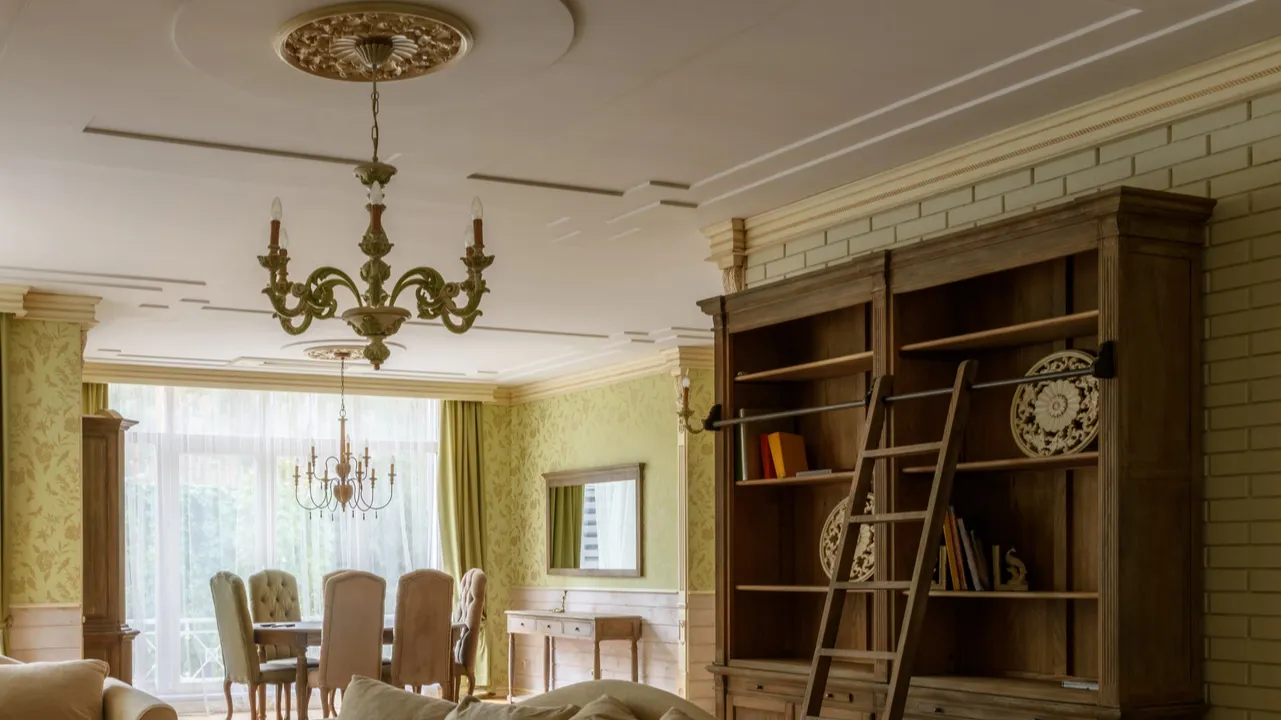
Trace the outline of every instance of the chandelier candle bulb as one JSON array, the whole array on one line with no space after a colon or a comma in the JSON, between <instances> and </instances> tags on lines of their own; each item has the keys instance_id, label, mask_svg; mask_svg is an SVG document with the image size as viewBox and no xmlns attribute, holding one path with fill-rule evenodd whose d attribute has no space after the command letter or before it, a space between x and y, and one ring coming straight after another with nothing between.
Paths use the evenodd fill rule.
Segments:
<instances>
[{"instance_id":1,"label":"chandelier candle bulb","mask_svg":"<svg viewBox=\"0 0 1281 720\"><path fill-rule=\"evenodd\" d=\"M282 218L282 204L278 196L273 199L271 207L271 221L279 222Z\"/></svg>"}]
</instances>

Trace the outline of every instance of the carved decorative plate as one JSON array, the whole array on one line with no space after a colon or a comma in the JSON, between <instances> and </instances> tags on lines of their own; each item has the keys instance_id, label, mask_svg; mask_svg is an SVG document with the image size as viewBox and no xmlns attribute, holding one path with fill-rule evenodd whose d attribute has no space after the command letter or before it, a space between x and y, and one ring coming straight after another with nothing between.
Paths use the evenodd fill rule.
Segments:
<instances>
[{"instance_id":1,"label":"carved decorative plate","mask_svg":"<svg viewBox=\"0 0 1281 720\"><path fill-rule=\"evenodd\" d=\"M850 501L848 496L841 500L829 514L821 531L819 543L819 554L822 568L830 580L834 570L839 549L841 527ZM856 582L866 581L874 574L874 530L871 524L862 524L856 546L854 560L849 580ZM869 514L873 512L873 495L869 493L864 513Z\"/></svg>"},{"instance_id":2,"label":"carved decorative plate","mask_svg":"<svg viewBox=\"0 0 1281 720\"><path fill-rule=\"evenodd\" d=\"M1067 455L1082 451L1097 437L1099 429L1099 387L1097 378L1088 376L1028 383L1018 386L1011 406L1010 423L1014 438L1022 452L1031 457ZM1077 350L1066 350L1053 353L1041 359L1027 373L1027 377L1090 367L1095 359L1090 354Z\"/></svg>"}]
</instances>

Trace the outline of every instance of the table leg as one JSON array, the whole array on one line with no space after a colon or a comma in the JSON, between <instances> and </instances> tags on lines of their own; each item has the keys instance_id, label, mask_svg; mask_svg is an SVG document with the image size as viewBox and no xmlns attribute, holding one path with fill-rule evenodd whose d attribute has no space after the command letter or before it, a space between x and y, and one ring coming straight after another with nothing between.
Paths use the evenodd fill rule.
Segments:
<instances>
[{"instance_id":1,"label":"table leg","mask_svg":"<svg viewBox=\"0 0 1281 720\"><path fill-rule=\"evenodd\" d=\"M601 679L601 666L600 643L600 639L594 639L593 644L594 653L593 656L593 679L597 680Z\"/></svg>"},{"instance_id":2,"label":"table leg","mask_svg":"<svg viewBox=\"0 0 1281 720\"><path fill-rule=\"evenodd\" d=\"M298 648L296 684L298 715L299 720L307 720L308 714L307 700L308 680L308 673L306 651L306 647Z\"/></svg>"},{"instance_id":3,"label":"table leg","mask_svg":"<svg viewBox=\"0 0 1281 720\"><path fill-rule=\"evenodd\" d=\"M516 641L516 634L509 632L508 639L508 681L509 685L508 692L508 703L514 703L515 679L514 671L515 665Z\"/></svg>"},{"instance_id":4,"label":"table leg","mask_svg":"<svg viewBox=\"0 0 1281 720\"><path fill-rule=\"evenodd\" d=\"M638 675L638 645L637 640L634 636L631 640L631 678L634 683L639 682Z\"/></svg>"},{"instance_id":5,"label":"table leg","mask_svg":"<svg viewBox=\"0 0 1281 720\"><path fill-rule=\"evenodd\" d=\"M549 636L544 636L544 656L543 660L544 692L549 692L553 686L552 671L552 638Z\"/></svg>"}]
</instances>

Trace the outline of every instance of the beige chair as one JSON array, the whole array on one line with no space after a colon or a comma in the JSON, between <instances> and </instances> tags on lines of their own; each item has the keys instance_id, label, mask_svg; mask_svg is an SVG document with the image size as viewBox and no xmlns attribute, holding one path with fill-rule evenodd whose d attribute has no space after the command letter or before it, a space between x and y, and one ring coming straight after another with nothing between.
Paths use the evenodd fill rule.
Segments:
<instances>
[{"instance_id":1,"label":"beige chair","mask_svg":"<svg viewBox=\"0 0 1281 720\"><path fill-rule=\"evenodd\" d=\"M452 698L460 698L461 680L465 675L469 685L468 695L476 692L475 669L484 616L487 581L487 575L479 568L474 568L466 572L461 583L459 604L454 622L465 624L454 650L454 664L452 673L454 680Z\"/></svg>"},{"instance_id":2,"label":"beige chair","mask_svg":"<svg viewBox=\"0 0 1281 720\"><path fill-rule=\"evenodd\" d=\"M438 684L445 699L454 700L453 651L451 608L453 599L454 581L448 574L433 570L419 570L402 575L399 582L390 670L387 680L396 687L412 686L414 692L421 693L423 686Z\"/></svg>"},{"instance_id":3,"label":"beige chair","mask_svg":"<svg viewBox=\"0 0 1281 720\"><path fill-rule=\"evenodd\" d=\"M249 596L251 615L254 623L297 622L302 620L297 579L286 571L269 569L251 575L248 580ZM257 645L259 659L264 662L281 659L297 659L298 649L290 645ZM277 718L281 718L282 694L283 689L284 718L289 716L292 702L292 695L286 686L276 685L276 698Z\"/></svg>"},{"instance_id":4,"label":"beige chair","mask_svg":"<svg viewBox=\"0 0 1281 720\"><path fill-rule=\"evenodd\" d=\"M253 631L244 582L232 572L220 572L211 578L210 584L225 673L224 689L227 705L227 719L231 720L233 712L231 690L232 683L246 684L249 689L250 717L257 720L266 718L266 687L269 683L289 687L296 677L296 660L260 661L253 640Z\"/></svg>"},{"instance_id":5,"label":"beige chair","mask_svg":"<svg viewBox=\"0 0 1281 720\"><path fill-rule=\"evenodd\" d=\"M324 583L325 596L319 667L309 674L309 690L316 687L321 691L322 716L327 719L334 710L334 701L337 691L344 691L354 675L380 678L382 669L382 647L386 582L380 576L361 571L344 571L329 576Z\"/></svg>"}]
</instances>

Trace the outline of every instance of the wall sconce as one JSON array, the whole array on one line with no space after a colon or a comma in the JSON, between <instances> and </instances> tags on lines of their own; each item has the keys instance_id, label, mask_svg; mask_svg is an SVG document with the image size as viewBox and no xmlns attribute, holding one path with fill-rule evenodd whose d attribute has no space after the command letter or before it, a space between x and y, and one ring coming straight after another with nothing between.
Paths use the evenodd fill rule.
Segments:
<instances>
[{"instance_id":1,"label":"wall sconce","mask_svg":"<svg viewBox=\"0 0 1281 720\"><path fill-rule=\"evenodd\" d=\"M695 414L689 403L690 379L687 371L683 371L675 376L677 395L677 412L679 419L679 429L690 434L698 434L706 430L720 429L716 426L721 420L721 405L716 404L711 407L706 417L697 425L691 424L690 419Z\"/></svg>"}]
</instances>

